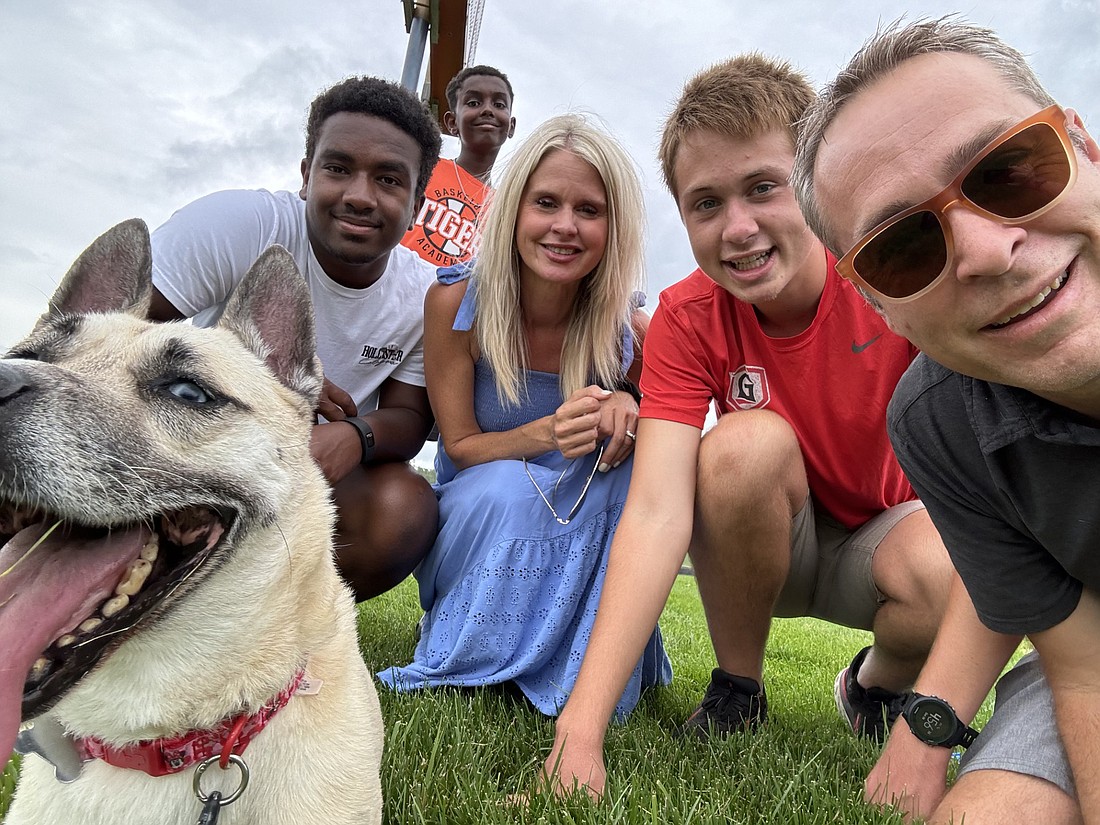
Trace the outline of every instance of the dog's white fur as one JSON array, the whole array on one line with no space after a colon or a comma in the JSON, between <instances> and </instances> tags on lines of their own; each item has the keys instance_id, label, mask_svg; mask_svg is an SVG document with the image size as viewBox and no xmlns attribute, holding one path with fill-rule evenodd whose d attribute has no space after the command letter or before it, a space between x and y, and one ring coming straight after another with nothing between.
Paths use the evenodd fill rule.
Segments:
<instances>
[{"instance_id":1,"label":"dog's white fur","mask_svg":"<svg viewBox=\"0 0 1100 825\"><path fill-rule=\"evenodd\" d=\"M220 565L99 663L49 711L75 736L92 735L118 745L210 727L243 709L255 710L279 692L307 659L310 679L324 683L316 695L296 695L243 752L252 780L240 799L222 809L218 825L337 825L381 822L382 723L377 697L358 649L353 599L337 575L331 551L333 512L326 483L309 454L311 411L321 379L312 350L312 321L304 288L289 256L280 250L264 254L215 330L184 324L153 325L141 319L147 298L129 296L130 307L82 316L54 363L27 363L47 383L55 373L63 390L55 396L46 391L23 437L36 440L37 466L24 468L27 476L59 488L53 495L89 510L113 506L122 522L181 505L194 489L234 490L249 510ZM202 807L192 791L193 769L159 778L93 760L72 784L59 784L50 765L32 754L26 758L7 825L86 825L111 824L194 825ZM138 260L139 280L148 281L147 229L131 221L106 234L75 266L53 300L58 311L100 310L109 267L129 266L127 256ZM193 416L147 398L138 375L167 348L182 346L200 355L199 371L236 402L223 414ZM204 787L232 791L240 774L211 767L203 777ZM85 444L90 432L116 433L114 445ZM47 314L26 343L33 349L51 322ZM110 496L94 492L110 485Z\"/></svg>"}]
</instances>

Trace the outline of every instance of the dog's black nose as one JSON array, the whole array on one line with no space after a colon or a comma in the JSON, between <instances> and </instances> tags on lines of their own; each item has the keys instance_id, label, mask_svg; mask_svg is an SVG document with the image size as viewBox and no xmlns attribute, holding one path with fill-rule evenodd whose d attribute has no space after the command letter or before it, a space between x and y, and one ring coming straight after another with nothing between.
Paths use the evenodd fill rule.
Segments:
<instances>
[{"instance_id":1,"label":"dog's black nose","mask_svg":"<svg viewBox=\"0 0 1100 825\"><path fill-rule=\"evenodd\" d=\"M14 364L9 362L8 363L0 362L0 404L6 403L22 394L31 388L31 384L27 379L23 370Z\"/></svg>"}]
</instances>

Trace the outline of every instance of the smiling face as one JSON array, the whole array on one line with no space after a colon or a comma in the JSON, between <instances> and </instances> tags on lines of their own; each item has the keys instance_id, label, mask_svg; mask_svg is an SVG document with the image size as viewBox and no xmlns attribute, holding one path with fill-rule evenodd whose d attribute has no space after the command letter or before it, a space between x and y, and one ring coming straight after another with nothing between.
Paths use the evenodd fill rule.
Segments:
<instances>
[{"instance_id":1,"label":"smiling face","mask_svg":"<svg viewBox=\"0 0 1100 825\"><path fill-rule=\"evenodd\" d=\"M420 200L415 195L421 152L416 140L388 120L373 116L349 112L339 112L326 119L320 128L313 157L302 162L303 184L299 195L306 201L307 232L315 255L327 274L337 282L353 288L367 287L385 272L390 252L412 225Z\"/></svg>"},{"instance_id":2,"label":"smiling face","mask_svg":"<svg viewBox=\"0 0 1100 825\"><path fill-rule=\"evenodd\" d=\"M736 297L763 309L776 301L795 304L794 309L805 309L801 304L815 305L824 282L824 253L805 222L788 181L794 154L791 138L779 129L746 139L705 130L687 135L679 148L674 165L677 204L697 263L706 275Z\"/></svg>"},{"instance_id":3,"label":"smiling face","mask_svg":"<svg viewBox=\"0 0 1100 825\"><path fill-rule=\"evenodd\" d=\"M452 135L458 136L463 147L479 154L495 153L514 132L515 120L511 115L511 96L505 83L501 78L489 75L469 75L458 89L456 110L445 114L445 124Z\"/></svg>"},{"instance_id":4,"label":"smiling face","mask_svg":"<svg viewBox=\"0 0 1100 825\"><path fill-rule=\"evenodd\" d=\"M1031 222L1010 227L958 205L947 209L944 218L953 235L954 255L947 276L929 292L905 304L886 303L882 310L891 326L944 366L982 379L1019 386L1075 409L1100 412L1100 349L1095 346L1100 327L1100 151L1090 139L1085 153L1078 150L1079 174L1076 184L1057 205ZM825 133L814 171L820 207L841 250L846 250L882 220L939 192L990 139L1044 107L1013 89L984 61L971 55L935 53L910 59L846 103Z\"/></svg>"},{"instance_id":5,"label":"smiling face","mask_svg":"<svg viewBox=\"0 0 1100 825\"><path fill-rule=\"evenodd\" d=\"M533 277L557 283L575 283L593 271L602 259L608 239L609 223L606 189L598 172L591 164L568 150L552 150L543 157L529 178L522 194L515 230L515 242L521 262L521 279Z\"/></svg>"}]
</instances>

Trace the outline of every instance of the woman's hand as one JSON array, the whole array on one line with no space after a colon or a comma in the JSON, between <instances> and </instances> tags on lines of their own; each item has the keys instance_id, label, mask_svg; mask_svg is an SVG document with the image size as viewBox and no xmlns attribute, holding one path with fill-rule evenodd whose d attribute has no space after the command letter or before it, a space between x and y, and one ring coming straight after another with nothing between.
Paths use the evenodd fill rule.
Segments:
<instances>
[{"instance_id":1,"label":"woman's hand","mask_svg":"<svg viewBox=\"0 0 1100 825\"><path fill-rule=\"evenodd\" d=\"M574 459L593 452L601 438L600 424L602 416L602 403L611 397L612 393L595 385L591 385L574 392L555 412L551 418L551 438L565 458Z\"/></svg>"},{"instance_id":2,"label":"woman's hand","mask_svg":"<svg viewBox=\"0 0 1100 825\"><path fill-rule=\"evenodd\" d=\"M604 451L599 469L602 473L617 467L630 455L635 446L639 409L638 403L630 394L623 391L615 391L601 401L599 423L598 427L600 440L609 439Z\"/></svg>"},{"instance_id":3,"label":"woman's hand","mask_svg":"<svg viewBox=\"0 0 1100 825\"><path fill-rule=\"evenodd\" d=\"M573 459L593 452L601 441L608 439L599 469L605 471L617 466L630 454L634 446L634 434L638 418L638 404L628 393L607 391L593 384L573 393L555 412L551 421L551 435L555 445L566 458Z\"/></svg>"}]
</instances>

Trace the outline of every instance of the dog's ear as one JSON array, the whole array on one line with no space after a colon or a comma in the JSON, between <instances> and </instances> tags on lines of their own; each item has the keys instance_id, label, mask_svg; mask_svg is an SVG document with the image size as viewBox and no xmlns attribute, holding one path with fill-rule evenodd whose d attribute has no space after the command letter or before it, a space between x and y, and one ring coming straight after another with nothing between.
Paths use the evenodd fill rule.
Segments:
<instances>
[{"instance_id":1,"label":"dog's ear","mask_svg":"<svg viewBox=\"0 0 1100 825\"><path fill-rule=\"evenodd\" d=\"M231 296L218 325L232 330L249 349L262 359L283 384L303 395L313 404L319 396L323 379L320 364L316 356L315 324L311 298L306 285L290 253L282 246L272 246L257 259Z\"/></svg>"},{"instance_id":2,"label":"dog's ear","mask_svg":"<svg viewBox=\"0 0 1100 825\"><path fill-rule=\"evenodd\" d=\"M50 300L49 315L86 313L127 312L144 318L147 314L152 288L151 273L152 261L149 234L146 224L137 218L119 224L103 234L88 247L73 264Z\"/></svg>"}]
</instances>

